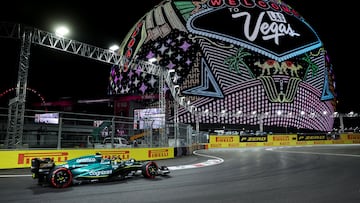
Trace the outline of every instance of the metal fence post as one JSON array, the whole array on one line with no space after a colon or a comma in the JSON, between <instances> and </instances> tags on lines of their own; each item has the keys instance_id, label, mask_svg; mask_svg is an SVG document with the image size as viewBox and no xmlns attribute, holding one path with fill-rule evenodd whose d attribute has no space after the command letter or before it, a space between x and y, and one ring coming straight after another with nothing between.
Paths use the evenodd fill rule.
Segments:
<instances>
[{"instance_id":1,"label":"metal fence post","mask_svg":"<svg viewBox=\"0 0 360 203\"><path fill-rule=\"evenodd\" d=\"M62 128L62 118L60 113L59 124L58 132L57 141L57 149L61 149L61 142Z\"/></svg>"}]
</instances>

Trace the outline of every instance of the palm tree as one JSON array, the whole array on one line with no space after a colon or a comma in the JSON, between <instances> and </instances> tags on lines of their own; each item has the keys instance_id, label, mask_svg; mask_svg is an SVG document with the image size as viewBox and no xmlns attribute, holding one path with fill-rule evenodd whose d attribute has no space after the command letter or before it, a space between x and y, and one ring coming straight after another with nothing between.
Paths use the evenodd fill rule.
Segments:
<instances>
[{"instance_id":1,"label":"palm tree","mask_svg":"<svg viewBox=\"0 0 360 203\"><path fill-rule=\"evenodd\" d=\"M309 70L310 68L312 72L312 77L314 77L316 75L319 68L318 67L315 63L312 62L310 56L307 54L304 55L306 56L301 59L308 63L308 66L305 73L304 77L306 77Z\"/></svg>"},{"instance_id":2,"label":"palm tree","mask_svg":"<svg viewBox=\"0 0 360 203\"><path fill-rule=\"evenodd\" d=\"M236 55L231 56L225 59L224 62L225 65L229 65L229 71L234 71L239 74L241 75L240 65L244 66L246 67L248 71L252 78L253 77L254 77L253 73L244 61L244 57L246 56L250 56L251 54L248 52L243 52L244 47L242 47L238 49Z\"/></svg>"}]
</instances>

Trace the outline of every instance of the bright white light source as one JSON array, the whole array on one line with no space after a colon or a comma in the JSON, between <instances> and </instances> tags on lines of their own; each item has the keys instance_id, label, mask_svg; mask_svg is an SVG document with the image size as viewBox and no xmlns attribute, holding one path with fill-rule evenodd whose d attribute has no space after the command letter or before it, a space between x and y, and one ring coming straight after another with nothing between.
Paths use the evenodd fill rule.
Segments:
<instances>
[{"instance_id":1,"label":"bright white light source","mask_svg":"<svg viewBox=\"0 0 360 203\"><path fill-rule=\"evenodd\" d=\"M62 37L68 34L69 33L69 29L67 27L63 26L60 26L55 29L55 34L58 36Z\"/></svg>"},{"instance_id":2,"label":"bright white light source","mask_svg":"<svg viewBox=\"0 0 360 203\"><path fill-rule=\"evenodd\" d=\"M157 61L157 59L155 58L150 58L148 61L151 63L153 63Z\"/></svg>"},{"instance_id":3,"label":"bright white light source","mask_svg":"<svg viewBox=\"0 0 360 203\"><path fill-rule=\"evenodd\" d=\"M109 49L112 51L115 51L119 49L119 46L115 44L116 45L112 45Z\"/></svg>"}]
</instances>

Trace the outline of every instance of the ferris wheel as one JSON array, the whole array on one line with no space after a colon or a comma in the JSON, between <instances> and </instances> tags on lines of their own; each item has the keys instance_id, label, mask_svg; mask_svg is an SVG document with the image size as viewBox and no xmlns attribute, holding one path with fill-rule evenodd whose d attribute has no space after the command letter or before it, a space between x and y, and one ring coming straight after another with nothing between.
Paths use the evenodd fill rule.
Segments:
<instances>
[{"instance_id":1,"label":"ferris wheel","mask_svg":"<svg viewBox=\"0 0 360 203\"><path fill-rule=\"evenodd\" d=\"M26 90L27 91L34 94L33 95L37 96L36 97L40 99L40 104L41 102L42 106L45 106L46 103L45 98L40 92L32 88L27 87ZM12 93L15 93L16 89L16 87L11 87L13 88L9 88L1 92L0 93L0 102L2 102L2 98L3 99L7 101L9 100L4 98L8 98Z\"/></svg>"}]
</instances>

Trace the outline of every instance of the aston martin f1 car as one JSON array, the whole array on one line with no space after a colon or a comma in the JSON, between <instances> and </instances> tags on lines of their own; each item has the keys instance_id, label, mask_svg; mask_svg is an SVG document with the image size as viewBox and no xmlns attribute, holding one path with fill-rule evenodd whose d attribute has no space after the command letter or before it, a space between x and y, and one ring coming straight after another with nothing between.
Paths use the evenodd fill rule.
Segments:
<instances>
[{"instance_id":1,"label":"aston martin f1 car","mask_svg":"<svg viewBox=\"0 0 360 203\"><path fill-rule=\"evenodd\" d=\"M158 166L156 162L152 161L138 161L134 159L124 160L115 158L113 159L103 158L101 154L97 154L95 155L91 155L83 156L66 161L64 164L56 165L54 161L50 158L33 158L31 161L31 171L33 179L38 179L38 183L41 185L50 185L56 188L65 188L74 185L84 183L89 183L105 181L119 180L123 180L128 177L135 176L141 176L152 179L158 176L163 176L169 174L170 170L165 166Z\"/></svg>"}]
</instances>

